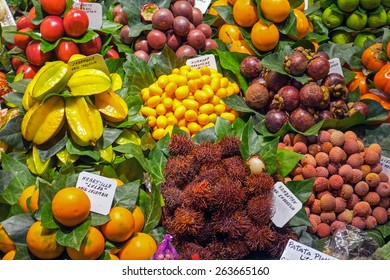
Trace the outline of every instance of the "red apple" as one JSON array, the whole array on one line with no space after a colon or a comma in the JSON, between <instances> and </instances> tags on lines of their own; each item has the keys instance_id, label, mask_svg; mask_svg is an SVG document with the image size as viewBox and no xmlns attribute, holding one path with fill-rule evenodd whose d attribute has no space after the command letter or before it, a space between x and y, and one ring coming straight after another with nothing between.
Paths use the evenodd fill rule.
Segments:
<instances>
[{"instance_id":1,"label":"red apple","mask_svg":"<svg viewBox=\"0 0 390 280\"><path fill-rule=\"evenodd\" d=\"M40 0L41 5L44 11L51 15L60 15L65 11L66 5L66 0L55 0L57 1L49 0Z\"/></svg>"},{"instance_id":2,"label":"red apple","mask_svg":"<svg viewBox=\"0 0 390 280\"><path fill-rule=\"evenodd\" d=\"M36 12L35 7L32 7L29 12L27 18L29 23L29 27L33 29L39 29L39 25L37 25L33 23L32 24L32 20L36 18Z\"/></svg>"},{"instance_id":3,"label":"red apple","mask_svg":"<svg viewBox=\"0 0 390 280\"><path fill-rule=\"evenodd\" d=\"M15 45L20 48L20 49L25 50L27 46L32 40L32 39L30 36L21 34L14 34L14 45ZM25 32L32 31L33 29L29 27L25 28L22 29L18 31L20 32Z\"/></svg>"},{"instance_id":4,"label":"red apple","mask_svg":"<svg viewBox=\"0 0 390 280\"><path fill-rule=\"evenodd\" d=\"M107 54L103 57L106 59L107 58L120 58L119 54L118 53L115 49L111 48L105 53Z\"/></svg>"},{"instance_id":5,"label":"red apple","mask_svg":"<svg viewBox=\"0 0 390 280\"><path fill-rule=\"evenodd\" d=\"M55 49L55 54L58 60L65 61L63 62L68 62L71 56L75 54L79 54L80 52L78 47L77 44L72 41L62 40L60 42Z\"/></svg>"},{"instance_id":6,"label":"red apple","mask_svg":"<svg viewBox=\"0 0 390 280\"><path fill-rule=\"evenodd\" d=\"M21 29L29 27L29 22L28 18L24 15L22 15L16 22L16 24L17 30L21 30Z\"/></svg>"},{"instance_id":7,"label":"red apple","mask_svg":"<svg viewBox=\"0 0 390 280\"><path fill-rule=\"evenodd\" d=\"M32 65L37 66L43 66L46 62L50 60L52 52L50 51L49 51L45 53L41 51L40 42L40 41L33 40L27 45L26 50L26 55L27 59Z\"/></svg>"},{"instance_id":8,"label":"red apple","mask_svg":"<svg viewBox=\"0 0 390 280\"><path fill-rule=\"evenodd\" d=\"M24 74L23 78L24 77L26 79L32 79L38 71L39 69L40 68L32 65L26 64L21 64L17 69L16 73L17 75L23 72Z\"/></svg>"},{"instance_id":9,"label":"red apple","mask_svg":"<svg viewBox=\"0 0 390 280\"><path fill-rule=\"evenodd\" d=\"M83 35L87 32L89 24L89 22L88 15L83 10L75 8L70 8L65 14L63 18L63 23L66 34L67 34L71 37L79 37Z\"/></svg>"},{"instance_id":10,"label":"red apple","mask_svg":"<svg viewBox=\"0 0 390 280\"><path fill-rule=\"evenodd\" d=\"M63 21L61 17L57 16L48 16L43 19L43 20L40 25L40 32L43 39L49 42L54 42L62 37L63 37L65 30L64 31Z\"/></svg>"},{"instance_id":11,"label":"red apple","mask_svg":"<svg viewBox=\"0 0 390 280\"><path fill-rule=\"evenodd\" d=\"M79 43L79 48L81 53L87 56L90 55L95 54L100 52L101 48L102 45L100 36L97 36L85 43Z\"/></svg>"},{"instance_id":12,"label":"red apple","mask_svg":"<svg viewBox=\"0 0 390 280\"><path fill-rule=\"evenodd\" d=\"M13 57L11 60L11 64L13 68L13 69L17 70L19 67L20 66L24 64L24 62L18 58L17 57Z\"/></svg>"}]
</instances>

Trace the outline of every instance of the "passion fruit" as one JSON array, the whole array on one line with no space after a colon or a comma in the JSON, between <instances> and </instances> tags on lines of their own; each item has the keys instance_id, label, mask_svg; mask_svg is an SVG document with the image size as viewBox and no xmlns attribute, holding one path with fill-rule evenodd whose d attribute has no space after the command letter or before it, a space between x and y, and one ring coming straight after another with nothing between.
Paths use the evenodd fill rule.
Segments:
<instances>
[{"instance_id":1,"label":"passion fruit","mask_svg":"<svg viewBox=\"0 0 390 280\"><path fill-rule=\"evenodd\" d=\"M186 17L189 21L192 21L193 13L193 9L192 5L189 2L182 0L178 1L176 1L171 7L172 12L175 17L180 16Z\"/></svg>"},{"instance_id":2,"label":"passion fruit","mask_svg":"<svg viewBox=\"0 0 390 280\"><path fill-rule=\"evenodd\" d=\"M158 10L153 14L151 22L152 22L153 28L163 31L169 30L172 26L173 25L174 17L172 13L169 9L165 8L162 8Z\"/></svg>"},{"instance_id":3,"label":"passion fruit","mask_svg":"<svg viewBox=\"0 0 390 280\"><path fill-rule=\"evenodd\" d=\"M148 23L152 22L152 20L154 13L158 11L159 9L158 5L153 3L147 3L143 5L140 12L141 17L144 22L148 22Z\"/></svg>"},{"instance_id":4,"label":"passion fruit","mask_svg":"<svg viewBox=\"0 0 390 280\"><path fill-rule=\"evenodd\" d=\"M204 47L206 38L204 34L201 30L197 29L190 30L187 36L187 43L191 46L196 49L201 49Z\"/></svg>"},{"instance_id":5,"label":"passion fruit","mask_svg":"<svg viewBox=\"0 0 390 280\"><path fill-rule=\"evenodd\" d=\"M179 58L187 57L191 57L197 55L197 52L192 46L188 45L181 45L176 51L176 56Z\"/></svg>"},{"instance_id":6,"label":"passion fruit","mask_svg":"<svg viewBox=\"0 0 390 280\"><path fill-rule=\"evenodd\" d=\"M176 16L174 19L172 27L175 33L180 36L187 36L190 30L190 22L186 17L182 16Z\"/></svg>"}]
</instances>

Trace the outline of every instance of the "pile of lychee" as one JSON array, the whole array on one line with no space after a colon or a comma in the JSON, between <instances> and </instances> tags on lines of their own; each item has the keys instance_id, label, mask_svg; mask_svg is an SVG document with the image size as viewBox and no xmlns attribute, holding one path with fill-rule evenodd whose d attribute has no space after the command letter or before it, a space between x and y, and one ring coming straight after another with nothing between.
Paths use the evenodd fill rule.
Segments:
<instances>
[{"instance_id":1,"label":"pile of lychee","mask_svg":"<svg viewBox=\"0 0 390 280\"><path fill-rule=\"evenodd\" d=\"M320 130L318 136L310 136L306 137L300 134L287 134L279 144L279 148L284 148L292 150L305 156L296 166L285 180L301 180L314 178L313 193L304 204L305 209L312 226L308 228L308 232L316 235L321 238L327 237L339 229L344 229L349 224L361 230L369 230L374 229L379 225L385 224L389 220L390 214L390 185L388 175L384 172L380 161L382 148L377 142L366 146L364 142L352 131L343 132L335 129Z\"/></svg>"}]
</instances>

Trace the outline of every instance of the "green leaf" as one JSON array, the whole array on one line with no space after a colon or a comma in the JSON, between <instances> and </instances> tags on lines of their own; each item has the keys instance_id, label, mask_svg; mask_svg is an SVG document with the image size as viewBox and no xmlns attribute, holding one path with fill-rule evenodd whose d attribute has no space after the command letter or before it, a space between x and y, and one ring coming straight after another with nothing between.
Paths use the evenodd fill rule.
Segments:
<instances>
[{"instance_id":1,"label":"green leaf","mask_svg":"<svg viewBox=\"0 0 390 280\"><path fill-rule=\"evenodd\" d=\"M12 240L17 244L27 244L25 243L27 232L30 227L30 226L36 221L32 218L30 213L24 213L16 215L15 215L1 222L5 230Z\"/></svg>"},{"instance_id":2,"label":"green leaf","mask_svg":"<svg viewBox=\"0 0 390 280\"><path fill-rule=\"evenodd\" d=\"M384 238L388 238L386 237L390 236L390 223L389 221L385 224L377 226L377 228L376 229L381 232Z\"/></svg>"},{"instance_id":3,"label":"green leaf","mask_svg":"<svg viewBox=\"0 0 390 280\"><path fill-rule=\"evenodd\" d=\"M32 260L32 255L29 251L27 245L20 245L16 244L16 251L14 259L17 260Z\"/></svg>"},{"instance_id":4,"label":"green leaf","mask_svg":"<svg viewBox=\"0 0 390 280\"><path fill-rule=\"evenodd\" d=\"M226 103L228 106L236 111L246 113L252 113L260 115L258 112L247 106L244 99L238 95L234 94L233 95L226 97L222 99L224 103Z\"/></svg>"},{"instance_id":5,"label":"green leaf","mask_svg":"<svg viewBox=\"0 0 390 280\"><path fill-rule=\"evenodd\" d=\"M113 146L113 150L118 152L126 154L127 157L134 157L146 171L150 172L150 169L148 165L148 162L145 157L142 150L141 146L138 145L133 143L128 143L126 144L114 147Z\"/></svg>"},{"instance_id":6,"label":"green leaf","mask_svg":"<svg viewBox=\"0 0 390 280\"><path fill-rule=\"evenodd\" d=\"M318 50L319 51L323 51L327 52L330 58L336 58L336 57L340 58L341 64L347 63L352 69L362 69L361 59L362 51L363 53L363 48L358 46L353 46L353 44L352 43L346 44L336 44L332 42L326 42L328 43L321 44Z\"/></svg>"},{"instance_id":7,"label":"green leaf","mask_svg":"<svg viewBox=\"0 0 390 280\"><path fill-rule=\"evenodd\" d=\"M159 186L164 180L164 170L166 163L167 159L166 156L163 151L168 145L169 139L169 134L166 134L163 138L158 141L152 150L147 160L149 167L148 172L149 170L150 175L152 176L153 182L156 186Z\"/></svg>"},{"instance_id":8,"label":"green leaf","mask_svg":"<svg viewBox=\"0 0 390 280\"><path fill-rule=\"evenodd\" d=\"M75 174L75 169L74 165L70 162L65 164L65 165L61 167L58 173L58 177L52 182L53 189L56 191L69 186L75 186L77 182L78 176L78 174ZM48 197L52 195L47 189Z\"/></svg>"},{"instance_id":9,"label":"green leaf","mask_svg":"<svg viewBox=\"0 0 390 280\"><path fill-rule=\"evenodd\" d=\"M51 207L51 202L48 202L44 204L43 205L41 208L41 216L42 226L49 229L58 229L59 227L54 218Z\"/></svg>"},{"instance_id":10,"label":"green leaf","mask_svg":"<svg viewBox=\"0 0 390 280\"><path fill-rule=\"evenodd\" d=\"M215 132L215 127L211 127L209 128L200 130L196 135L192 138L194 142L199 144L200 143L204 141L208 141L212 143L213 143L217 140L217 136Z\"/></svg>"},{"instance_id":11,"label":"green leaf","mask_svg":"<svg viewBox=\"0 0 390 280\"><path fill-rule=\"evenodd\" d=\"M279 137L277 137L270 141L263 144L259 152L259 154L264 161L266 166L266 172L269 174L273 174L277 171L278 167L278 165L275 159L276 159L277 153L277 148L279 141Z\"/></svg>"},{"instance_id":12,"label":"green leaf","mask_svg":"<svg viewBox=\"0 0 390 280\"><path fill-rule=\"evenodd\" d=\"M245 125L246 125L245 121L241 118L236 118L233 123L232 126L233 130L233 134L241 141L242 141L242 137Z\"/></svg>"},{"instance_id":13,"label":"green leaf","mask_svg":"<svg viewBox=\"0 0 390 280\"><path fill-rule=\"evenodd\" d=\"M229 5L224 5L222 6L215 6L213 7L218 13L223 20L227 23L236 25L236 23L233 16L233 6Z\"/></svg>"},{"instance_id":14,"label":"green leaf","mask_svg":"<svg viewBox=\"0 0 390 280\"><path fill-rule=\"evenodd\" d=\"M231 135L233 130L231 123L227 120L220 117L217 117L217 119L215 125L215 134L216 134L218 139L220 139L227 135Z\"/></svg>"},{"instance_id":15,"label":"green leaf","mask_svg":"<svg viewBox=\"0 0 390 280\"><path fill-rule=\"evenodd\" d=\"M375 241L379 247L380 247L385 245L385 241L381 233L376 229L372 230L368 230L364 231L364 232L367 236Z\"/></svg>"},{"instance_id":16,"label":"green leaf","mask_svg":"<svg viewBox=\"0 0 390 280\"><path fill-rule=\"evenodd\" d=\"M45 145L36 146L39 155L42 161L45 161L53 157L61 150L66 146L66 142L68 141L68 137L67 134L63 133L60 132L59 134L54 137L53 141L48 141L50 142L43 144ZM65 130L62 131L65 132Z\"/></svg>"},{"instance_id":17,"label":"green leaf","mask_svg":"<svg viewBox=\"0 0 390 280\"><path fill-rule=\"evenodd\" d=\"M154 185L152 185L152 191L149 196L145 191L141 190L140 189L139 205L145 215L145 223L144 227L143 232L148 233L152 232L153 229L159 224L162 212L161 204L162 198L159 189Z\"/></svg>"},{"instance_id":18,"label":"green leaf","mask_svg":"<svg viewBox=\"0 0 390 280\"><path fill-rule=\"evenodd\" d=\"M312 226L311 222L310 221L307 216L306 212L304 208L301 208L292 218L288 223L288 225L292 227L303 226Z\"/></svg>"},{"instance_id":19,"label":"green leaf","mask_svg":"<svg viewBox=\"0 0 390 280\"><path fill-rule=\"evenodd\" d=\"M374 254L375 257L380 260L390 260L390 242L387 242L385 245L377 249L375 253Z\"/></svg>"},{"instance_id":20,"label":"green leaf","mask_svg":"<svg viewBox=\"0 0 390 280\"><path fill-rule=\"evenodd\" d=\"M244 160L248 159L250 156L259 153L260 148L261 150L262 140L263 140L261 136L257 135L253 128L252 118L250 118L243 128L242 133L240 149L241 154Z\"/></svg>"},{"instance_id":21,"label":"green leaf","mask_svg":"<svg viewBox=\"0 0 390 280\"><path fill-rule=\"evenodd\" d=\"M8 145L18 150L23 150L25 149L27 145L21 133L21 124L23 116L19 115L18 116L11 118L7 123L4 128L0 130L0 141L4 142Z\"/></svg>"},{"instance_id":22,"label":"green leaf","mask_svg":"<svg viewBox=\"0 0 390 280\"><path fill-rule=\"evenodd\" d=\"M103 133L103 144L102 148L104 149L113 144L114 142L119 136L122 132L122 130L121 129L109 128L104 128Z\"/></svg>"},{"instance_id":23,"label":"green leaf","mask_svg":"<svg viewBox=\"0 0 390 280\"><path fill-rule=\"evenodd\" d=\"M154 71L156 76L158 77L164 74L167 75L171 73L174 68L177 68L185 64L183 59L178 59L178 58L175 52L167 45L166 44L162 50L161 54L153 54L150 58L148 62L148 66L150 66Z\"/></svg>"},{"instance_id":24,"label":"green leaf","mask_svg":"<svg viewBox=\"0 0 390 280\"><path fill-rule=\"evenodd\" d=\"M137 201L138 197L139 190L141 183L139 180L133 182L129 182L123 185L124 186L117 187L114 198L114 206L121 206L127 208L132 211Z\"/></svg>"},{"instance_id":25,"label":"green leaf","mask_svg":"<svg viewBox=\"0 0 390 280\"><path fill-rule=\"evenodd\" d=\"M305 203L312 193L314 181L314 177L309 179L297 181L291 181L286 183L286 185L293 194L303 203Z\"/></svg>"},{"instance_id":26,"label":"green leaf","mask_svg":"<svg viewBox=\"0 0 390 280\"><path fill-rule=\"evenodd\" d=\"M317 123L308 129L304 132L299 131L294 128L290 123L289 121L288 123L290 127L290 130L301 134L305 136L318 135L319 130L322 128L324 121L324 120L318 122Z\"/></svg>"},{"instance_id":27,"label":"green leaf","mask_svg":"<svg viewBox=\"0 0 390 280\"><path fill-rule=\"evenodd\" d=\"M286 35L290 35L294 37L296 37L298 36L297 27L297 20L294 14L292 9L291 8L289 15L283 22L275 24L278 28L280 33Z\"/></svg>"},{"instance_id":28,"label":"green leaf","mask_svg":"<svg viewBox=\"0 0 390 280\"><path fill-rule=\"evenodd\" d=\"M299 161L306 156L303 155L295 152L288 149L281 148L283 149L277 149L277 159L279 166L280 173L282 177L286 177L294 168Z\"/></svg>"},{"instance_id":29,"label":"green leaf","mask_svg":"<svg viewBox=\"0 0 390 280\"><path fill-rule=\"evenodd\" d=\"M108 34L112 34L114 33L122 27L122 25L118 23L116 23L112 21L107 20L103 20L103 24L99 31Z\"/></svg>"},{"instance_id":30,"label":"green leaf","mask_svg":"<svg viewBox=\"0 0 390 280\"><path fill-rule=\"evenodd\" d=\"M83 147L79 146L71 140L70 140L66 142L66 148L70 154L73 154L82 156L86 156L90 157L96 161L98 161L100 157L100 153L98 149L97 151L91 149L90 147Z\"/></svg>"},{"instance_id":31,"label":"green leaf","mask_svg":"<svg viewBox=\"0 0 390 280\"><path fill-rule=\"evenodd\" d=\"M108 215L104 215L97 213L91 212L91 226L93 226L97 227L106 223L110 220L110 216Z\"/></svg>"},{"instance_id":32,"label":"green leaf","mask_svg":"<svg viewBox=\"0 0 390 280\"><path fill-rule=\"evenodd\" d=\"M74 248L79 251L82 241L83 243L83 240L87 234L91 223L91 219L89 219L76 227L69 228L67 227L63 227L59 229L57 233L56 238L57 243L63 246Z\"/></svg>"},{"instance_id":33,"label":"green leaf","mask_svg":"<svg viewBox=\"0 0 390 280\"><path fill-rule=\"evenodd\" d=\"M154 228L150 234L158 243L163 241L164 235L166 234L166 230L162 227L157 227L155 228Z\"/></svg>"}]
</instances>

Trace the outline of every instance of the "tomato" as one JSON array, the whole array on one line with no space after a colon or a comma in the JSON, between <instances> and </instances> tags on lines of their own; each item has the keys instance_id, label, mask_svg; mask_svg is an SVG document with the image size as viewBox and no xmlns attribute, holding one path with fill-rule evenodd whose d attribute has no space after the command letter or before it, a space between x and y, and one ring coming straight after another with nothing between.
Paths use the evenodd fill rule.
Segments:
<instances>
[{"instance_id":1,"label":"tomato","mask_svg":"<svg viewBox=\"0 0 390 280\"><path fill-rule=\"evenodd\" d=\"M41 51L40 42L41 41L39 41L34 40L30 42L26 48L26 55L27 59L32 65L39 66L43 66L46 62L50 60L52 52L50 51L49 51L45 53Z\"/></svg>"},{"instance_id":2,"label":"tomato","mask_svg":"<svg viewBox=\"0 0 390 280\"><path fill-rule=\"evenodd\" d=\"M75 54L79 54L80 52L78 47L77 44L72 41L62 40L61 41L57 46L55 49L55 54L58 60L65 61L63 62L68 62L71 56Z\"/></svg>"},{"instance_id":3,"label":"tomato","mask_svg":"<svg viewBox=\"0 0 390 280\"><path fill-rule=\"evenodd\" d=\"M33 29L38 29L39 27L40 26L33 23L32 24L32 20L36 18L36 12L35 7L32 7L29 12L27 16L28 21L29 23L29 27Z\"/></svg>"},{"instance_id":4,"label":"tomato","mask_svg":"<svg viewBox=\"0 0 390 280\"><path fill-rule=\"evenodd\" d=\"M376 71L386 64L386 63L382 55L383 52L382 43L376 43L371 46L365 49L362 54L362 63L364 67L368 70L372 71Z\"/></svg>"},{"instance_id":5,"label":"tomato","mask_svg":"<svg viewBox=\"0 0 390 280\"><path fill-rule=\"evenodd\" d=\"M104 57L105 59L110 58L120 58L120 55L119 54L115 49L111 48L106 52L106 55Z\"/></svg>"},{"instance_id":6,"label":"tomato","mask_svg":"<svg viewBox=\"0 0 390 280\"><path fill-rule=\"evenodd\" d=\"M29 21L25 15L22 15L16 22L16 24L17 30L21 30L21 29L29 27Z\"/></svg>"},{"instance_id":7,"label":"tomato","mask_svg":"<svg viewBox=\"0 0 390 280\"><path fill-rule=\"evenodd\" d=\"M83 35L87 32L89 24L89 22L88 15L82 10L75 8L70 8L65 14L63 18L63 22L65 31L69 36L74 37L79 37Z\"/></svg>"},{"instance_id":8,"label":"tomato","mask_svg":"<svg viewBox=\"0 0 390 280\"><path fill-rule=\"evenodd\" d=\"M95 54L100 52L101 48L102 45L100 36L96 36L96 37L85 43L79 43L79 46L78 44L81 53L87 56L90 55Z\"/></svg>"},{"instance_id":9,"label":"tomato","mask_svg":"<svg viewBox=\"0 0 390 280\"><path fill-rule=\"evenodd\" d=\"M23 65L25 63L19 59L20 58L14 57L11 60L11 64L13 68L14 70L15 68L15 70L19 68L19 66Z\"/></svg>"},{"instance_id":10,"label":"tomato","mask_svg":"<svg viewBox=\"0 0 390 280\"><path fill-rule=\"evenodd\" d=\"M366 83L366 76L361 72L356 72L355 78L351 80L348 85L348 89L350 92L354 91L358 86L359 88L360 95L366 94L369 90L369 89Z\"/></svg>"},{"instance_id":11,"label":"tomato","mask_svg":"<svg viewBox=\"0 0 390 280\"><path fill-rule=\"evenodd\" d=\"M17 75L23 72L24 74L24 78L27 79L32 79L35 75L38 72L39 68L35 66L27 64L22 64L22 65L18 67L16 73Z\"/></svg>"},{"instance_id":12,"label":"tomato","mask_svg":"<svg viewBox=\"0 0 390 280\"><path fill-rule=\"evenodd\" d=\"M66 0L55 0L57 1L49 0L40 0L41 5L44 11L51 15L60 15L65 11L66 5Z\"/></svg>"},{"instance_id":13,"label":"tomato","mask_svg":"<svg viewBox=\"0 0 390 280\"><path fill-rule=\"evenodd\" d=\"M14 34L14 44L18 47L23 50L25 50L27 46L32 40L32 38L27 35L19 34ZM29 27L25 28L22 29L18 31L20 32L25 32L32 31L33 29Z\"/></svg>"},{"instance_id":14,"label":"tomato","mask_svg":"<svg viewBox=\"0 0 390 280\"><path fill-rule=\"evenodd\" d=\"M64 31L63 21L61 17L57 16L48 16L43 19L43 20L40 25L40 29L41 35L43 39L49 42L54 42L63 37L65 30Z\"/></svg>"},{"instance_id":15,"label":"tomato","mask_svg":"<svg viewBox=\"0 0 390 280\"><path fill-rule=\"evenodd\" d=\"M375 74L374 79L374 84L384 93L389 96L390 96L390 64L386 64Z\"/></svg>"}]
</instances>

